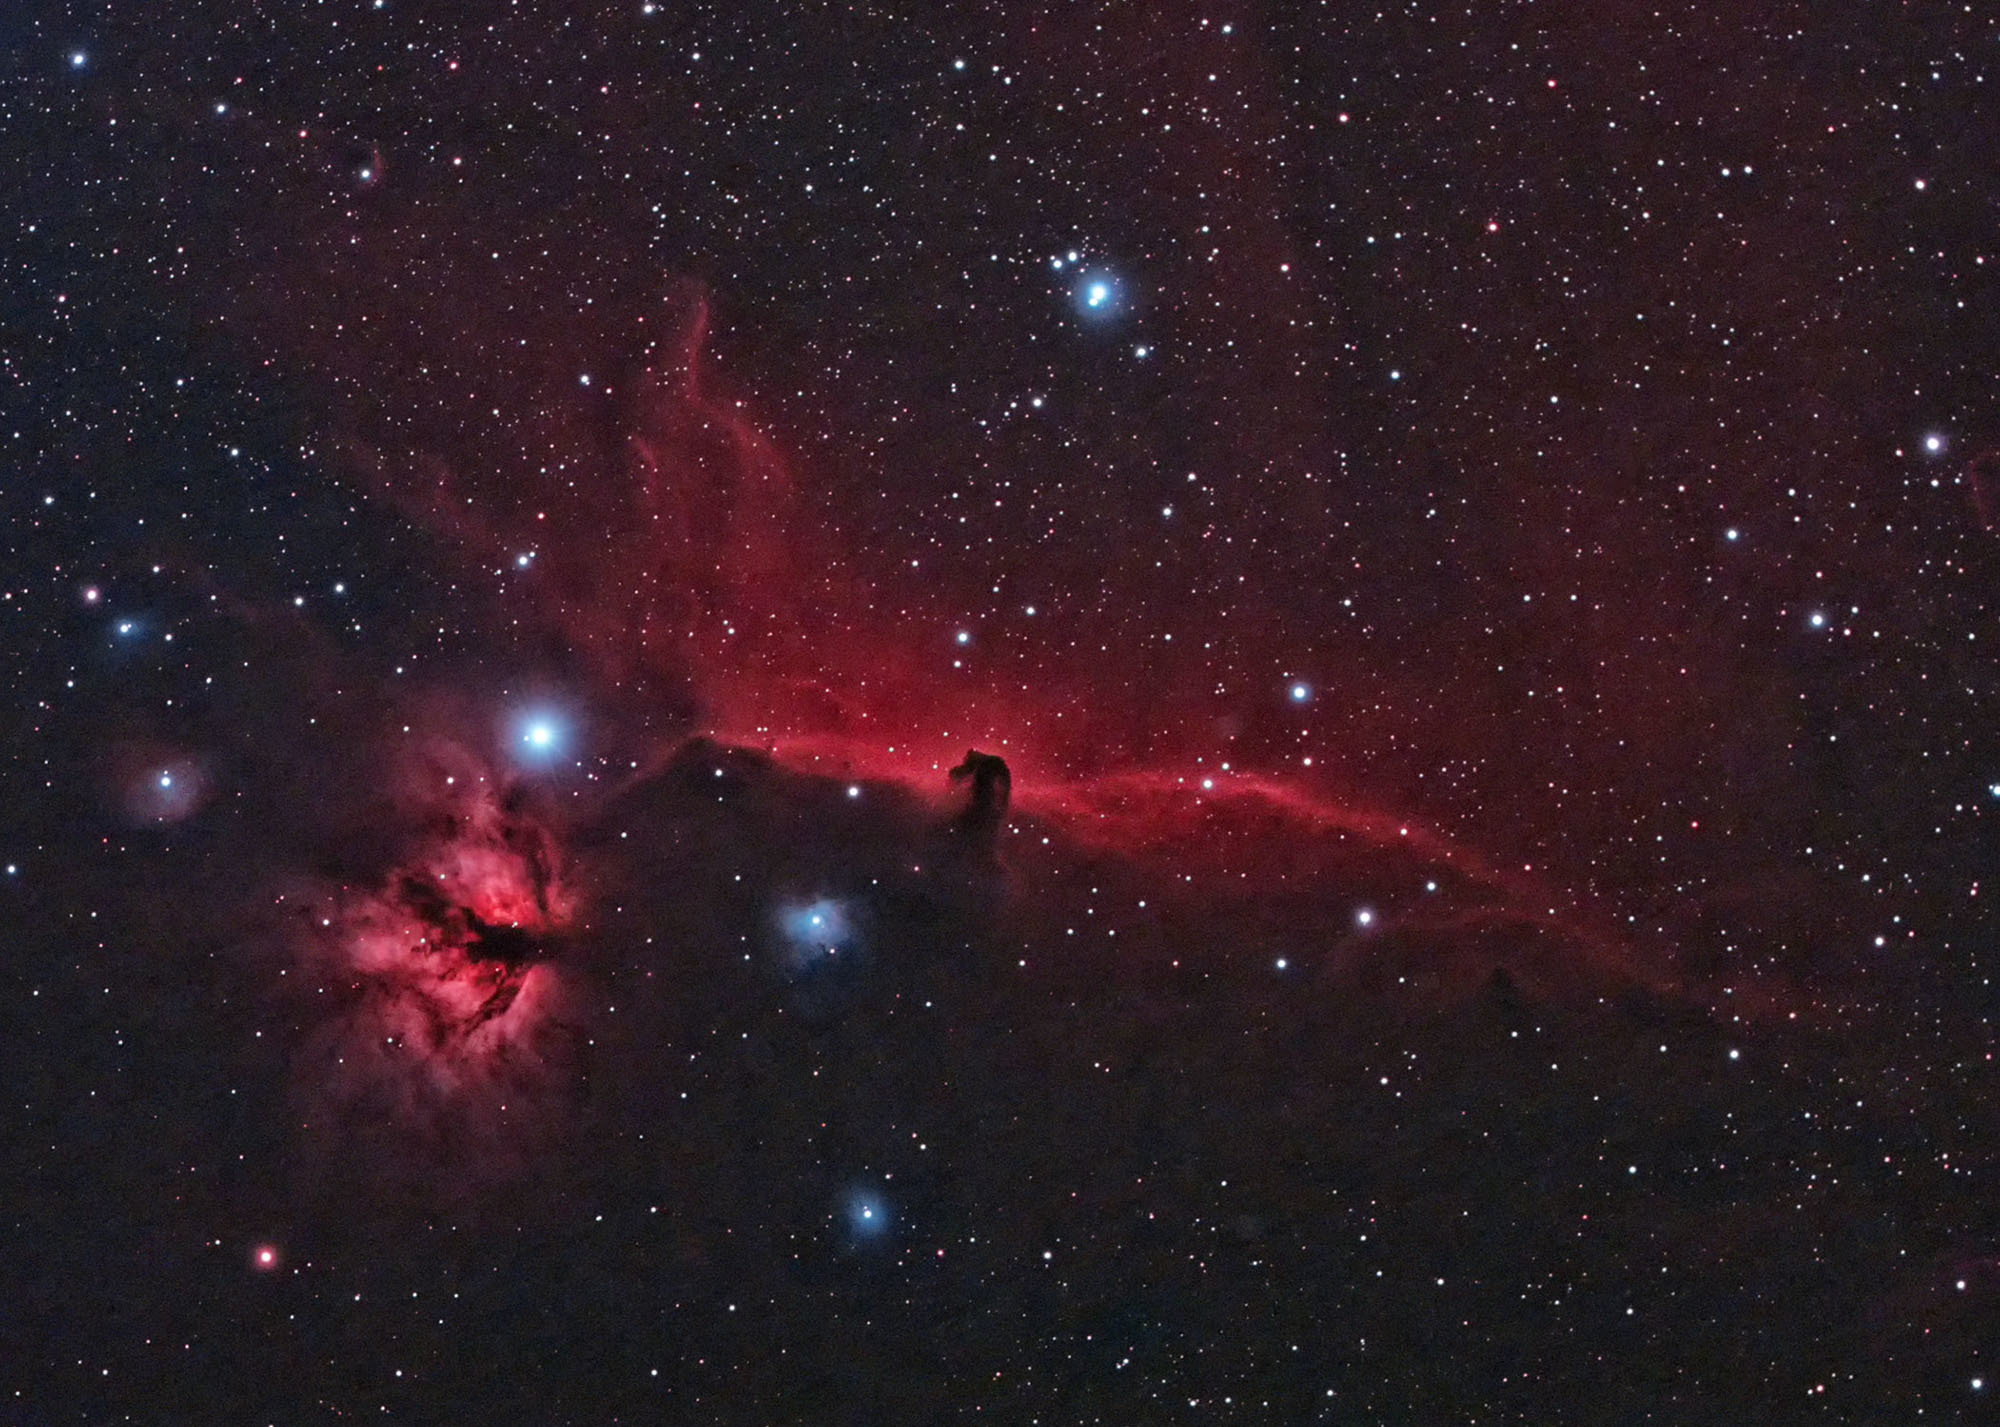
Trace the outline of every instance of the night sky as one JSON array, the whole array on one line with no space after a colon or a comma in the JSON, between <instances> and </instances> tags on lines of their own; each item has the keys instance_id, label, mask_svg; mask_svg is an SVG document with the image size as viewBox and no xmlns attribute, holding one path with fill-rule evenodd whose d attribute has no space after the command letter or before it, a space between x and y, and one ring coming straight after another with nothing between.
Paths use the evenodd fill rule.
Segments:
<instances>
[{"instance_id":1,"label":"night sky","mask_svg":"<svg viewBox=\"0 0 2000 1427\"><path fill-rule=\"evenodd\" d=\"M1986 4L814 4L445 0L9 1L0 21L0 1411L6 1423L1918 1423L2000 1416L2000 1163L1992 902L2000 893L2000 22Z\"/></svg>"}]
</instances>

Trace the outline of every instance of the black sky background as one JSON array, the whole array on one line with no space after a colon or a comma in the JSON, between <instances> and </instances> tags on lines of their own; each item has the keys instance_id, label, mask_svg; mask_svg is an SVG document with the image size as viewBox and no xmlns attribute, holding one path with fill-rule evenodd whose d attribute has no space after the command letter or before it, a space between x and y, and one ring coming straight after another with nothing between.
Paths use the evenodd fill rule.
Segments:
<instances>
[{"instance_id":1,"label":"black sky background","mask_svg":"<svg viewBox=\"0 0 2000 1427\"><path fill-rule=\"evenodd\" d=\"M341 4L18 7L0 19L0 585L2 1147L0 1417L25 1423L201 1420L1590 1422L1984 1420L2000 1270L1992 1159L1995 556L1993 22L1967 7L1150 7ZM504 891L546 838L569 910L546 909L499 1049L465 1018L401 1039L487 963L360 960L412 874ZM995 838L966 834L946 771L972 745L1009 758L1016 806Z\"/></svg>"}]
</instances>

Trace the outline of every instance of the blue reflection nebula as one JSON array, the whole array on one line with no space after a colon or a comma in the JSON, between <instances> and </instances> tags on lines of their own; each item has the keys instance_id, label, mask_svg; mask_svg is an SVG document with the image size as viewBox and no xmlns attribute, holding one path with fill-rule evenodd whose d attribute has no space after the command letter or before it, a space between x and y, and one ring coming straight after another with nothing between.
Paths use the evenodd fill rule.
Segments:
<instances>
[{"instance_id":1,"label":"blue reflection nebula","mask_svg":"<svg viewBox=\"0 0 2000 1427\"><path fill-rule=\"evenodd\" d=\"M848 1196L845 1210L847 1227L856 1238L874 1238L883 1235L892 1227L893 1217L886 1199L873 1190L856 1190Z\"/></svg>"},{"instance_id":2,"label":"blue reflection nebula","mask_svg":"<svg viewBox=\"0 0 2000 1427\"><path fill-rule=\"evenodd\" d=\"M833 957L852 944L854 933L851 922L842 903L832 898L820 898L807 903L787 905L780 910L778 923L797 961L802 964L821 957Z\"/></svg>"}]
</instances>

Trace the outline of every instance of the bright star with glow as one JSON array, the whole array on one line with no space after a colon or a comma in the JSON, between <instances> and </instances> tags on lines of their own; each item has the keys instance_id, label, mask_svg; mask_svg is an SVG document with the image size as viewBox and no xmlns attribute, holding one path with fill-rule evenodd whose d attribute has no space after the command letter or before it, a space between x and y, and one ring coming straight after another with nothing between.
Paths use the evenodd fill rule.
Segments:
<instances>
[{"instance_id":1,"label":"bright star with glow","mask_svg":"<svg viewBox=\"0 0 2000 1427\"><path fill-rule=\"evenodd\" d=\"M1926 437L1924 441L1925 450L1932 454L1937 454L1942 452L1946 444L1944 436L1933 434Z\"/></svg>"},{"instance_id":2,"label":"bright star with glow","mask_svg":"<svg viewBox=\"0 0 2000 1427\"><path fill-rule=\"evenodd\" d=\"M570 731L564 718L546 706L539 709L519 710L511 718L511 732L508 737L519 755L532 761L543 762L557 757L563 753L570 740Z\"/></svg>"},{"instance_id":3,"label":"bright star with glow","mask_svg":"<svg viewBox=\"0 0 2000 1427\"><path fill-rule=\"evenodd\" d=\"M892 1214L886 1199L873 1190L856 1190L848 1196L846 1207L846 1220L849 1231L856 1239L873 1239L886 1233L892 1226Z\"/></svg>"},{"instance_id":4,"label":"bright star with glow","mask_svg":"<svg viewBox=\"0 0 2000 1427\"><path fill-rule=\"evenodd\" d=\"M844 903L832 897L821 897L808 902L783 904L778 910L776 917L777 928L784 940L783 953L790 970L799 974L845 964L851 960L857 948L856 928Z\"/></svg>"},{"instance_id":5,"label":"bright star with glow","mask_svg":"<svg viewBox=\"0 0 2000 1427\"><path fill-rule=\"evenodd\" d=\"M1288 693L1294 703L1304 703L1310 700L1312 692L1310 686L1302 682L1292 684Z\"/></svg>"},{"instance_id":6,"label":"bright star with glow","mask_svg":"<svg viewBox=\"0 0 2000 1427\"><path fill-rule=\"evenodd\" d=\"M1081 274L1072 290L1074 301L1084 314L1094 317L1107 317L1119 311L1122 305L1120 284L1112 274L1100 270Z\"/></svg>"}]
</instances>

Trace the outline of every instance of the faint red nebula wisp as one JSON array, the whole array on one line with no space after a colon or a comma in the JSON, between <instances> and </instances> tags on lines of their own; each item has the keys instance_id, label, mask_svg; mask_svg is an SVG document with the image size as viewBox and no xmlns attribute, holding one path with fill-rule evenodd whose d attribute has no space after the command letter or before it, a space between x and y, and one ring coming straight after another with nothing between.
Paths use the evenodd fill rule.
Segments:
<instances>
[{"instance_id":1,"label":"faint red nebula wisp","mask_svg":"<svg viewBox=\"0 0 2000 1427\"><path fill-rule=\"evenodd\" d=\"M1988 482L2000 478L2000 451L1986 451L1974 458L1964 469L1963 478L1975 516L1981 529L1989 534L1996 530L1994 509L1988 490Z\"/></svg>"}]
</instances>

